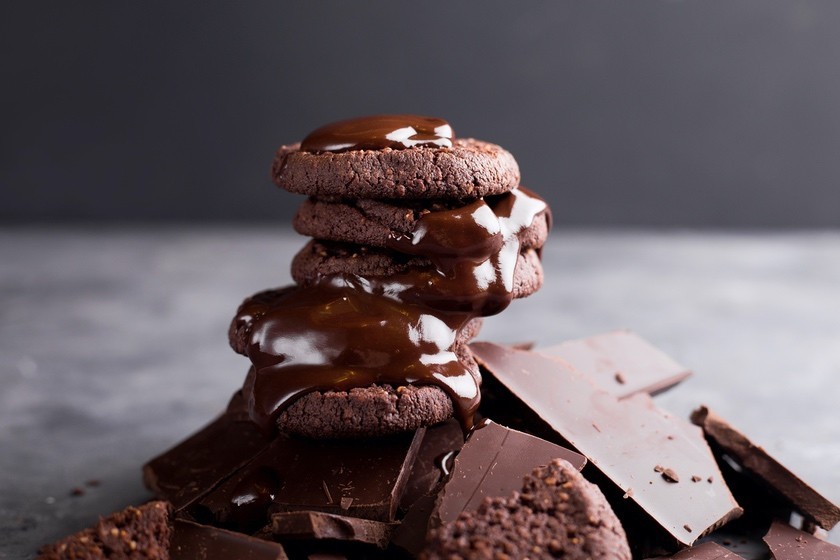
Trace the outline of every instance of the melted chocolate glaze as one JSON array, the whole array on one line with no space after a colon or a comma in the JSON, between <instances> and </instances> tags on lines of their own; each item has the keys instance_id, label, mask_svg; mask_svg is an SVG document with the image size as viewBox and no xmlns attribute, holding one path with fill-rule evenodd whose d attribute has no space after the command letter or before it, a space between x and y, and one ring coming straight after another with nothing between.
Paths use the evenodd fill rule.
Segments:
<instances>
[{"instance_id":1,"label":"melted chocolate glaze","mask_svg":"<svg viewBox=\"0 0 840 560\"><path fill-rule=\"evenodd\" d=\"M451 147L454 134L450 125L443 119L413 115L376 115L340 121L323 126L310 133L301 143L301 150L309 152L341 152L355 150L403 149L418 146Z\"/></svg>"},{"instance_id":2,"label":"melted chocolate glaze","mask_svg":"<svg viewBox=\"0 0 840 560\"><path fill-rule=\"evenodd\" d=\"M268 432L274 429L275 419L285 407L308 391L345 390L377 384L438 386L451 397L456 414L465 430L469 428L478 405L480 380L458 359L456 344L458 333L472 318L497 314L511 303L515 261L520 248L517 233L531 224L535 216L546 209L545 202L523 188L488 200L479 199L460 208L431 212L421 217L413 234L392 240L391 249L430 259L435 266L380 278L363 278L351 275L328 276L309 286L260 294L240 306L234 325L250 325L245 352L254 365L243 386L251 419Z\"/></svg>"}]
</instances>

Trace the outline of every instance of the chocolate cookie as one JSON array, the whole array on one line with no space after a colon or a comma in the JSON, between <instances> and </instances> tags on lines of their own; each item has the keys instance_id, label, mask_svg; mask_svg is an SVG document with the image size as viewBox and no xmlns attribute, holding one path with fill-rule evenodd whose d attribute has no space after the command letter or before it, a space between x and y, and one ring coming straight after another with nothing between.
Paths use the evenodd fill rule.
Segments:
<instances>
[{"instance_id":1,"label":"chocolate cookie","mask_svg":"<svg viewBox=\"0 0 840 560\"><path fill-rule=\"evenodd\" d=\"M408 385L395 387L384 384L344 391L314 391L299 398L280 414L277 421L278 429L287 433L317 439L337 439L375 437L414 430L420 427L434 425L452 417L454 410L450 397L439 387L429 385L417 386ZM457 347L456 352L461 363L465 364L475 379L481 378L478 367L466 347Z\"/></svg>"},{"instance_id":2,"label":"chocolate cookie","mask_svg":"<svg viewBox=\"0 0 840 560\"><path fill-rule=\"evenodd\" d=\"M300 284L311 284L321 276L340 274L350 274L365 277L385 277L394 276L408 271L432 267L431 261L418 257L412 257L391 251L379 250L357 245L312 240L294 257L291 270L292 278ZM535 292L541 287L543 280L543 271L537 249L524 249L518 256L514 273L512 294L513 298L523 298Z\"/></svg>"},{"instance_id":3,"label":"chocolate cookie","mask_svg":"<svg viewBox=\"0 0 840 560\"><path fill-rule=\"evenodd\" d=\"M420 557L426 560L457 558L472 559L511 558L583 560L630 560L631 554L623 528L598 487L589 482L569 463L556 458L548 466L535 469L524 481L521 492L505 497L486 498L477 511L461 513L456 520L445 524L433 531L426 549Z\"/></svg>"},{"instance_id":4,"label":"chocolate cookie","mask_svg":"<svg viewBox=\"0 0 840 560\"><path fill-rule=\"evenodd\" d=\"M116 559L168 559L171 535L171 508L166 502L156 501L137 507L130 506L124 510L100 519L94 526L67 537L40 550L38 560L62 560L71 559L78 560L111 558Z\"/></svg>"},{"instance_id":5,"label":"chocolate cookie","mask_svg":"<svg viewBox=\"0 0 840 560\"><path fill-rule=\"evenodd\" d=\"M320 239L386 248L395 237L410 236L416 229L420 218L428 213L458 207L458 203L444 201L407 203L400 204L394 201L382 201L366 199L346 200L335 200L319 199L310 197L299 209L293 221L294 228L300 234ZM523 248L540 248L546 241L550 224L550 214L547 208L537 215L531 225L517 233L517 237Z\"/></svg>"},{"instance_id":6,"label":"chocolate cookie","mask_svg":"<svg viewBox=\"0 0 840 560\"><path fill-rule=\"evenodd\" d=\"M291 192L322 197L326 196L350 198L397 199L467 199L507 192L518 185L520 177L518 165L511 154L499 146L473 139L455 139L450 147L415 147L403 149L355 150L337 153L332 152L316 153L301 151L299 144L279 147L272 166L272 174L275 184Z\"/></svg>"}]
</instances>

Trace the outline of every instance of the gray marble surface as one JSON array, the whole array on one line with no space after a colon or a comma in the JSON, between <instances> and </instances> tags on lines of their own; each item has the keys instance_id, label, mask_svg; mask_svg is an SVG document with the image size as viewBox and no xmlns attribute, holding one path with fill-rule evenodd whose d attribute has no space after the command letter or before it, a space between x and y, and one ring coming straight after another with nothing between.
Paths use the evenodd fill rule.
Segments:
<instances>
[{"instance_id":1,"label":"gray marble surface","mask_svg":"<svg viewBox=\"0 0 840 560\"><path fill-rule=\"evenodd\" d=\"M139 478L142 463L208 421L242 382L247 362L228 348L226 327L241 298L255 291L288 282L288 261L304 240L282 229L208 228L139 228L131 229L0 229L0 558L28 558L39 545L91 524L96 516L148 498ZM661 406L684 416L699 403L707 403L744 430L835 501L840 497L840 232L768 234L653 233L647 232L555 232L544 254L548 280L540 294L514 304L500 317L488 320L480 338L502 342L532 340L544 345L622 327L632 328L693 369L696 377L657 399ZM77 497L69 493L92 478L102 483ZM829 538L840 542L836 529Z\"/></svg>"}]
</instances>

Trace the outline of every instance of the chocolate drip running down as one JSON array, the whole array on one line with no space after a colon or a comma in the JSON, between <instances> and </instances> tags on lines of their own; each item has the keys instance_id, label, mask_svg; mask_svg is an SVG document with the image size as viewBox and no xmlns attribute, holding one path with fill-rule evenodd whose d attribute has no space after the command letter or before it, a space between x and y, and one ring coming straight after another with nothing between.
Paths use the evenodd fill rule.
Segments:
<instances>
[{"instance_id":1,"label":"chocolate drip running down","mask_svg":"<svg viewBox=\"0 0 840 560\"><path fill-rule=\"evenodd\" d=\"M392 240L391 249L428 258L434 266L385 277L362 278L354 275L323 276L315 284L255 296L241 305L233 324L249 331L244 351L254 365L243 386L251 418L266 431L273 431L277 416L297 398L311 391L345 390L377 384L408 385L435 385L448 394L464 430L469 429L480 398L479 381L457 357L458 332L473 318L500 313L511 302L515 263L519 250L518 232L530 226L536 216L548 208L539 197L522 188L488 200L479 199L458 209L431 212L421 217L412 235Z\"/></svg>"},{"instance_id":2,"label":"chocolate drip running down","mask_svg":"<svg viewBox=\"0 0 840 560\"><path fill-rule=\"evenodd\" d=\"M331 152L341 152L355 150L403 149L418 146L451 147L454 134L450 125L443 119L413 115L377 115L340 121L323 126L310 133L301 143L301 150L314 153Z\"/></svg>"}]
</instances>

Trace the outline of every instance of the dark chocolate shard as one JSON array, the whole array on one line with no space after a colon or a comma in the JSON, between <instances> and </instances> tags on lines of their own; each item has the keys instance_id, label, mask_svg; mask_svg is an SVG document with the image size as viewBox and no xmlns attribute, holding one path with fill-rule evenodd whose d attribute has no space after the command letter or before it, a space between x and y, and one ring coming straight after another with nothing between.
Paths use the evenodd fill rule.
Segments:
<instances>
[{"instance_id":1,"label":"dark chocolate shard","mask_svg":"<svg viewBox=\"0 0 840 560\"><path fill-rule=\"evenodd\" d=\"M282 544L215 527L203 525L179 518L174 524L173 536L170 551L170 560L229 560L233 559L242 560L288 560Z\"/></svg>"},{"instance_id":2,"label":"dark chocolate shard","mask_svg":"<svg viewBox=\"0 0 840 560\"><path fill-rule=\"evenodd\" d=\"M438 517L442 523L453 521L464 511L476 511L486 497L505 497L521 489L524 477L530 474L535 468L549 464L553 459L562 459L569 462L579 471L585 466L586 460L582 455L545 440L486 420L472 432L455 459L451 475L443 488L438 509Z\"/></svg>"},{"instance_id":3,"label":"dark chocolate shard","mask_svg":"<svg viewBox=\"0 0 840 560\"><path fill-rule=\"evenodd\" d=\"M393 521L425 430L421 428L414 433L352 441L323 441L307 440L280 435L247 465L197 502L189 511L197 520L204 520L240 530L253 531L269 523L271 513L294 511L319 511L387 522Z\"/></svg>"},{"instance_id":4,"label":"dark chocolate shard","mask_svg":"<svg viewBox=\"0 0 840 560\"><path fill-rule=\"evenodd\" d=\"M724 547L712 542L706 542L683 550L671 556L663 557L657 557L656 560L743 560L743 557L731 551Z\"/></svg>"},{"instance_id":5,"label":"dark chocolate shard","mask_svg":"<svg viewBox=\"0 0 840 560\"><path fill-rule=\"evenodd\" d=\"M794 528L784 522L774 521L764 539L773 555L774 560L840 560L840 547L824 541L813 535Z\"/></svg>"},{"instance_id":6,"label":"dark chocolate shard","mask_svg":"<svg viewBox=\"0 0 840 560\"><path fill-rule=\"evenodd\" d=\"M269 443L267 439L251 421L240 421L240 415L235 410L223 414L197 432L164 453L148 462L143 469L144 483L156 496L171 502L176 510L183 509L247 462Z\"/></svg>"},{"instance_id":7,"label":"dark chocolate shard","mask_svg":"<svg viewBox=\"0 0 840 560\"><path fill-rule=\"evenodd\" d=\"M448 421L427 428L408 479L405 491L400 504L400 510L405 512L418 500L434 491L448 472L453 455L460 450L464 443L464 434L459 422L453 418Z\"/></svg>"},{"instance_id":8,"label":"dark chocolate shard","mask_svg":"<svg viewBox=\"0 0 840 560\"><path fill-rule=\"evenodd\" d=\"M271 525L273 534L280 540L290 539L303 540L319 540L349 542L368 544L384 550L388 545L391 534L396 524L331 514L323 512L301 511L276 513L271 516L272 521Z\"/></svg>"},{"instance_id":9,"label":"dark chocolate shard","mask_svg":"<svg viewBox=\"0 0 840 560\"><path fill-rule=\"evenodd\" d=\"M771 456L761 447L753 443L742 433L708 408L704 406L694 411L691 416L692 421L703 429L706 436L720 451L733 460L744 470L752 474L769 487L788 505L828 531L840 521L840 508L815 490Z\"/></svg>"},{"instance_id":10,"label":"dark chocolate shard","mask_svg":"<svg viewBox=\"0 0 840 560\"><path fill-rule=\"evenodd\" d=\"M573 365L577 370L594 381L599 387L619 398L623 398L639 393L657 394L673 387L693 373L634 332L622 330L564 342L559 344L534 350L540 353L561 358Z\"/></svg>"},{"instance_id":11,"label":"dark chocolate shard","mask_svg":"<svg viewBox=\"0 0 840 560\"><path fill-rule=\"evenodd\" d=\"M471 348L486 377L493 379L534 412L556 433L557 439L583 454L599 472L619 489L619 501L634 503L675 541L690 546L701 536L741 515L742 511L723 482L718 466L699 429L656 408L648 395L640 394L621 400L597 387L594 383L561 359L486 343L474 343ZM705 478L713 477L709 484L676 484L665 480L653 470L656 465L666 465L676 472L691 473Z\"/></svg>"}]
</instances>

